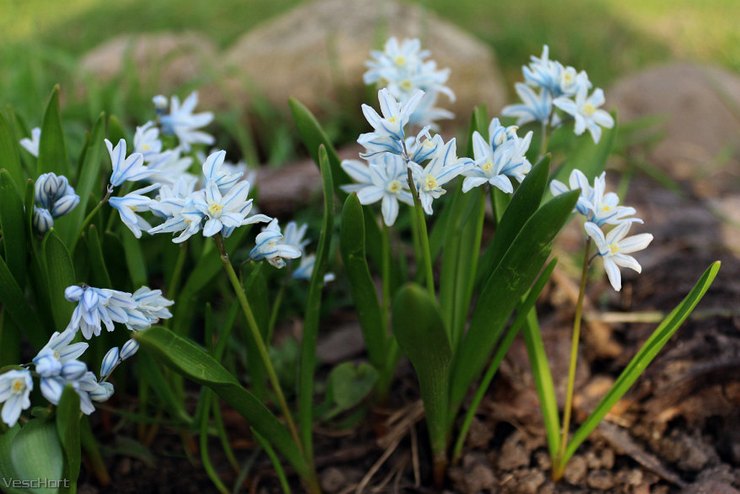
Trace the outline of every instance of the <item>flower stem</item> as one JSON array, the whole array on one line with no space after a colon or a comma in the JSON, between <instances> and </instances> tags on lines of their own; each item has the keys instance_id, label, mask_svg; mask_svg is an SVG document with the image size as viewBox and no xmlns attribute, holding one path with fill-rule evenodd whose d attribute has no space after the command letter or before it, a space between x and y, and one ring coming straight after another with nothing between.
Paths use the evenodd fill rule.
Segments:
<instances>
[{"instance_id":1,"label":"flower stem","mask_svg":"<svg viewBox=\"0 0 740 494\"><path fill-rule=\"evenodd\" d=\"M167 295L174 300L177 294L182 276L183 269L187 255L187 247L188 243L184 242L179 247L178 255L168 287Z\"/></svg>"},{"instance_id":2,"label":"flower stem","mask_svg":"<svg viewBox=\"0 0 740 494\"><path fill-rule=\"evenodd\" d=\"M584 249L583 265L581 275L578 299L575 311L572 335L570 360L567 385L566 398L563 414L563 420L561 434L560 448L553 465L553 476L554 480L558 480L562 477L566 465L564 459L567 446L572 410L574 390L574 385L576 370L584 300L587 281L588 268L590 264L589 255L591 244L590 236L586 241Z\"/></svg>"},{"instance_id":3,"label":"flower stem","mask_svg":"<svg viewBox=\"0 0 740 494\"><path fill-rule=\"evenodd\" d=\"M77 242L87 227L92 221L95 216L102 206L108 201L111 196L114 189L109 183L106 189L106 192L103 197L96 205L90 213L85 217L73 244L71 251L73 253L76 246Z\"/></svg>"},{"instance_id":4,"label":"flower stem","mask_svg":"<svg viewBox=\"0 0 740 494\"><path fill-rule=\"evenodd\" d=\"M418 226L419 235L421 243L422 261L425 267L425 275L427 288L431 297L436 298L431 252L425 216L419 197L418 191L414 183L411 169L408 167L407 176L408 184L413 197L416 222Z\"/></svg>"},{"instance_id":5,"label":"flower stem","mask_svg":"<svg viewBox=\"0 0 740 494\"><path fill-rule=\"evenodd\" d=\"M547 130L547 122L543 120L541 128L541 139L539 155L538 159L541 159L546 154L547 150L548 143L549 137Z\"/></svg>"},{"instance_id":6,"label":"flower stem","mask_svg":"<svg viewBox=\"0 0 740 494\"><path fill-rule=\"evenodd\" d=\"M220 256L221 261L228 276L243 312L247 321L247 325L249 329L276 396L279 406L283 413L286 423L295 443L301 452L303 451L302 443L300 440L297 429L278 379L277 375L271 362L267 348L264 342L257 323L246 296L246 294L232 265L225 248L222 236L219 234L214 237Z\"/></svg>"}]
</instances>

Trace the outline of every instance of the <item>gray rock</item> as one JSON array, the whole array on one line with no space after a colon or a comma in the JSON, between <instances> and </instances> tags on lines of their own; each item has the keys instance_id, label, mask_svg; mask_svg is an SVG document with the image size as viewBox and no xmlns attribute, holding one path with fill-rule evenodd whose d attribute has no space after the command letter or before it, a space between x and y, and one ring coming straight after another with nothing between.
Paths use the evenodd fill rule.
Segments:
<instances>
[{"instance_id":1,"label":"gray rock","mask_svg":"<svg viewBox=\"0 0 740 494\"><path fill-rule=\"evenodd\" d=\"M716 193L711 189L729 190L736 189L740 183L740 117L736 111L740 106L740 76L723 69L683 63L675 63L654 67L620 79L606 92L609 106L615 106L622 121L629 121L639 117L654 116L661 117L660 127L665 136L648 157L655 163L678 179L695 181L700 178L712 183L706 195Z\"/></svg>"},{"instance_id":2,"label":"gray rock","mask_svg":"<svg viewBox=\"0 0 740 494\"><path fill-rule=\"evenodd\" d=\"M313 110L319 110L329 102L345 101L348 94L362 94L362 76L370 50L378 48L387 36L421 37L424 47L430 50L439 67L450 67L451 74L448 84L456 93L457 101L450 105L443 95L440 104L450 109L466 122L475 104L486 103L493 112L505 105L506 92L492 52L489 47L457 27L415 5L389 0L370 2L363 0L322 0L303 4L281 16L262 25L245 34L229 49L224 57L226 80L224 97L231 105L235 100L244 106L257 93L277 105L284 107L289 96L294 96Z\"/></svg>"},{"instance_id":3,"label":"gray rock","mask_svg":"<svg viewBox=\"0 0 740 494\"><path fill-rule=\"evenodd\" d=\"M216 58L216 48L212 41L203 35L194 32L178 33L165 32L161 33L119 35L105 42L83 56L80 63L81 70L100 81L109 81L133 67L139 80L166 94L172 92L185 83L196 80L210 70L211 64Z\"/></svg>"}]
</instances>

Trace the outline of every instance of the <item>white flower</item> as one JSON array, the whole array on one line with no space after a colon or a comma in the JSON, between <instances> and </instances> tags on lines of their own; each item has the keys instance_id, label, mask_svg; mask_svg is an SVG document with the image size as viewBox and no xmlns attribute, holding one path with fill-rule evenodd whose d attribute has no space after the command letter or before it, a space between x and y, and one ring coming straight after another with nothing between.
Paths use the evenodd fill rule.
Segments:
<instances>
[{"instance_id":1,"label":"white flower","mask_svg":"<svg viewBox=\"0 0 740 494\"><path fill-rule=\"evenodd\" d=\"M206 188L211 181L217 185L221 193L225 193L234 187L238 181L242 178L243 173L238 171L233 173L230 168L225 165L226 152L221 149L210 154L203 163L202 167L202 171L205 178L205 182Z\"/></svg>"},{"instance_id":2,"label":"white flower","mask_svg":"<svg viewBox=\"0 0 740 494\"><path fill-rule=\"evenodd\" d=\"M133 140L134 144L134 152L142 154L145 162L149 163L154 158L161 153L162 147L162 143L159 137L159 129L156 127L154 122L149 121L141 126L137 126Z\"/></svg>"},{"instance_id":3,"label":"white flower","mask_svg":"<svg viewBox=\"0 0 740 494\"><path fill-rule=\"evenodd\" d=\"M127 157L126 154L126 141L122 138L114 148L112 144L108 139L104 140L109 153L112 165L112 174L110 178L110 184L114 186L120 186L123 182L128 181L136 182L147 178L153 173L144 164L144 159L142 154L138 153L133 153Z\"/></svg>"},{"instance_id":4,"label":"white flower","mask_svg":"<svg viewBox=\"0 0 740 494\"><path fill-rule=\"evenodd\" d=\"M544 44L542 53L540 57L531 56L531 63L527 66L521 68L527 84L544 89L550 93L557 96L560 89L561 75L563 68L559 62L549 59L549 46Z\"/></svg>"},{"instance_id":5,"label":"white flower","mask_svg":"<svg viewBox=\"0 0 740 494\"><path fill-rule=\"evenodd\" d=\"M433 214L432 202L447 192L441 187L464 172L473 162L467 158L458 158L456 152L456 140L453 138L443 146L424 168L413 162L407 163L413 174L413 179L418 192L419 198L425 212L429 215Z\"/></svg>"},{"instance_id":6,"label":"white flower","mask_svg":"<svg viewBox=\"0 0 740 494\"><path fill-rule=\"evenodd\" d=\"M429 131L430 127L426 126L418 133L416 137L410 137L405 140L406 152L408 160L418 163L422 163L436 154L441 147L445 145L441 136L437 134L432 137Z\"/></svg>"},{"instance_id":7,"label":"white flower","mask_svg":"<svg viewBox=\"0 0 740 494\"><path fill-rule=\"evenodd\" d=\"M585 226L586 232L594 241L598 250L598 255L602 258L605 270L612 287L617 291L621 290L621 279L620 266L632 269L639 273L641 272L641 266L630 254L645 249L653 239L652 234L640 234L629 237L626 236L631 226L631 222L620 223L605 235L595 223L587 222Z\"/></svg>"},{"instance_id":8,"label":"white flower","mask_svg":"<svg viewBox=\"0 0 740 494\"><path fill-rule=\"evenodd\" d=\"M136 304L128 293L107 289L103 289L92 287L82 287L74 285L65 289L65 298L72 302L79 302L66 329L73 331L81 330L84 338L89 339L100 334L101 330L101 324L105 325L108 331L114 331L114 321L126 325L131 317L143 318L143 315L136 313Z\"/></svg>"},{"instance_id":9,"label":"white flower","mask_svg":"<svg viewBox=\"0 0 740 494\"><path fill-rule=\"evenodd\" d=\"M194 194L193 204L196 210L208 219L203 227L203 236L210 237L219 233L228 236L233 229L244 225L267 221L271 219L263 214L248 216L252 206L252 199L248 199L249 183L244 181L238 183L230 189L226 195L222 196L216 181L207 182L204 192Z\"/></svg>"},{"instance_id":10,"label":"white flower","mask_svg":"<svg viewBox=\"0 0 740 494\"><path fill-rule=\"evenodd\" d=\"M522 125L534 121L547 122L552 112L552 105L553 103L551 93L545 89L540 89L539 94L535 93L530 87L522 83L515 83L515 89L522 102L521 104L509 105L503 108L502 115L509 116L517 118L516 125Z\"/></svg>"},{"instance_id":11,"label":"white flower","mask_svg":"<svg viewBox=\"0 0 740 494\"><path fill-rule=\"evenodd\" d=\"M38 353L33 360L36 372L42 377L48 377L59 375L64 364L69 361L75 360L85 352L89 345L83 342L77 343L72 343L77 332L71 329L67 329L62 332L54 332L47 343Z\"/></svg>"},{"instance_id":12,"label":"white flower","mask_svg":"<svg viewBox=\"0 0 740 494\"><path fill-rule=\"evenodd\" d=\"M575 209L586 218L586 220L600 226L607 224L614 225L625 222L643 223L641 219L628 217L635 214L636 210L631 207L619 206L619 197L613 192L605 193L606 181L605 172L595 178L593 188L589 183L587 178L580 170L574 169L571 173L569 179L569 187L557 180L550 181L550 191L556 196L572 190L581 190Z\"/></svg>"},{"instance_id":13,"label":"white flower","mask_svg":"<svg viewBox=\"0 0 740 494\"><path fill-rule=\"evenodd\" d=\"M312 276L315 263L315 254L309 254L311 255L301 257L300 265L292 274L292 279L310 281ZM335 280L335 274L329 272L324 275L323 283L326 284Z\"/></svg>"},{"instance_id":14,"label":"white flower","mask_svg":"<svg viewBox=\"0 0 740 494\"><path fill-rule=\"evenodd\" d=\"M32 129L31 134L31 138L24 138L20 140L20 145L29 152L29 153L38 158L40 141L41 131L42 130L38 127Z\"/></svg>"},{"instance_id":15,"label":"white flower","mask_svg":"<svg viewBox=\"0 0 740 494\"><path fill-rule=\"evenodd\" d=\"M366 148L366 152L361 154L364 159L384 152L388 152L401 155L403 151L404 128L424 95L423 91L418 90L406 101L401 103L392 95L388 89L384 88L379 91L378 95L382 117L369 105L363 104L362 109L364 115L375 131L360 135L357 142Z\"/></svg>"},{"instance_id":16,"label":"white flower","mask_svg":"<svg viewBox=\"0 0 740 494\"><path fill-rule=\"evenodd\" d=\"M580 194L575 207L578 212L588 218L592 212L590 212L593 202L593 189L590 184L587 177L579 169L574 169L569 176L569 187L557 180L552 180L550 184L550 190L554 197L570 191L580 189Z\"/></svg>"},{"instance_id":17,"label":"white flower","mask_svg":"<svg viewBox=\"0 0 740 494\"><path fill-rule=\"evenodd\" d=\"M513 177L520 183L533 167L526 157L533 133L529 131L523 139L518 137L514 126L506 128L500 125L498 119L494 119L489 126L490 138L488 143L477 130L473 135L474 161L474 167L470 167L464 172L466 176L462 188L463 192L467 192L473 188L487 183L498 188L506 193L513 193L513 186L509 177Z\"/></svg>"},{"instance_id":18,"label":"white flower","mask_svg":"<svg viewBox=\"0 0 740 494\"><path fill-rule=\"evenodd\" d=\"M30 407L30 393L33 388L33 383L30 371L25 369L21 370L10 370L0 375L0 403L3 403L1 416L4 423L9 427L13 427L17 422L22 411Z\"/></svg>"},{"instance_id":19,"label":"white flower","mask_svg":"<svg viewBox=\"0 0 740 494\"><path fill-rule=\"evenodd\" d=\"M584 85L579 88L575 96L575 100L565 97L556 98L553 102L554 105L575 118L575 125L574 130L576 135L582 135L587 128L593 138L594 142L598 143L602 132L601 127L610 128L614 127L614 121L611 115L598 107L604 104L605 100L603 91L597 88L590 97L588 94L588 87Z\"/></svg>"},{"instance_id":20,"label":"white flower","mask_svg":"<svg viewBox=\"0 0 740 494\"><path fill-rule=\"evenodd\" d=\"M161 319L170 319L172 315L168 308L174 304L174 301L165 298L162 294L162 290L152 290L148 287L142 286L132 294L132 298L136 305L136 310L143 314L147 321L145 325L139 324L130 328L139 330L145 329L156 323Z\"/></svg>"},{"instance_id":21,"label":"white flower","mask_svg":"<svg viewBox=\"0 0 740 494\"><path fill-rule=\"evenodd\" d=\"M171 198L166 201L160 201L155 205L151 206L153 211L158 211L171 213L163 223L154 227L147 232L150 234L167 233L181 233L176 237L172 239L173 243L182 243L194 235L201 231L203 222L206 216L196 207L196 199L202 200L196 196L202 195L202 191L197 191L187 198L182 199L182 204L178 207L177 203L181 198Z\"/></svg>"},{"instance_id":22,"label":"white flower","mask_svg":"<svg viewBox=\"0 0 740 494\"><path fill-rule=\"evenodd\" d=\"M197 177L189 173L188 170L192 163L192 158L188 156L181 156L181 150L179 148L172 150L168 150L152 156L149 161L147 167L151 173L146 180L153 183L158 183L172 185L176 183L183 177L197 181Z\"/></svg>"},{"instance_id":23,"label":"white flower","mask_svg":"<svg viewBox=\"0 0 740 494\"><path fill-rule=\"evenodd\" d=\"M279 269L283 268L286 264L285 259L295 259L300 257L302 253L300 249L286 243L278 223L277 219L272 219L272 221L257 235L254 248L250 251L250 258L257 261L262 260L267 260L270 264Z\"/></svg>"},{"instance_id":24,"label":"white flower","mask_svg":"<svg viewBox=\"0 0 740 494\"><path fill-rule=\"evenodd\" d=\"M213 114L210 112L205 112L194 114L193 112L198 102L198 96L197 92L192 92L181 105L178 96L172 96L170 100L169 114L164 113L161 99L155 100L155 105L160 113L160 121L164 134L176 135L183 150L189 152L191 145L203 144L208 145L214 144L215 139L211 135L198 129L208 125L213 119Z\"/></svg>"},{"instance_id":25,"label":"white flower","mask_svg":"<svg viewBox=\"0 0 740 494\"><path fill-rule=\"evenodd\" d=\"M309 224L304 223L299 226L296 222L292 221L286 225L283 234L285 244L294 246L302 252L304 252L305 248L310 242L310 240L304 238Z\"/></svg>"},{"instance_id":26,"label":"white flower","mask_svg":"<svg viewBox=\"0 0 740 494\"><path fill-rule=\"evenodd\" d=\"M399 201L409 205L413 205L413 198L408 186L407 169L405 160L397 155L383 154L370 163L369 168L370 182L356 193L361 204L368 205L380 201L384 222L388 227L395 223L399 210Z\"/></svg>"},{"instance_id":27,"label":"white flower","mask_svg":"<svg viewBox=\"0 0 740 494\"><path fill-rule=\"evenodd\" d=\"M123 223L129 228L136 238L141 238L142 230L147 231L153 227L142 217L135 213L145 212L150 211L150 206L153 200L145 195L143 195L159 188L161 184L152 184L152 185L133 191L122 197L111 197L109 200L110 206L117 210Z\"/></svg>"},{"instance_id":28,"label":"white flower","mask_svg":"<svg viewBox=\"0 0 740 494\"><path fill-rule=\"evenodd\" d=\"M592 85L585 71L578 72L574 67L568 66L567 68L563 69L560 75L560 92L567 96L575 95L581 88L591 89Z\"/></svg>"}]
</instances>

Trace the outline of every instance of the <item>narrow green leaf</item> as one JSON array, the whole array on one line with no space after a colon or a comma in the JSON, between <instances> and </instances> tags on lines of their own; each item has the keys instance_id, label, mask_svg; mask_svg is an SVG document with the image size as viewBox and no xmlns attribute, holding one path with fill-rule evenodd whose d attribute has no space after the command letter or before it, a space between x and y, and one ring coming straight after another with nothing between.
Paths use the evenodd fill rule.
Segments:
<instances>
[{"instance_id":1,"label":"narrow green leaf","mask_svg":"<svg viewBox=\"0 0 740 494\"><path fill-rule=\"evenodd\" d=\"M59 227L63 229L60 235L68 245L73 245L73 236L78 234L87 213L87 207L90 197L97 194L105 194L101 189L100 177L103 161L102 157L105 132L105 115L101 113L89 135L87 144L84 153L84 158L78 174L75 189L80 198L80 204L70 213L66 222Z\"/></svg>"},{"instance_id":2,"label":"narrow green leaf","mask_svg":"<svg viewBox=\"0 0 740 494\"><path fill-rule=\"evenodd\" d=\"M156 326L147 330L134 333L134 337L144 349L153 353L157 358L173 368L182 375L211 389L246 419L263 437L270 437L271 441L301 476L305 476L309 471L308 467L286 428L265 406L261 401L239 384L235 377L201 347L165 328Z\"/></svg>"},{"instance_id":3,"label":"narrow green leaf","mask_svg":"<svg viewBox=\"0 0 740 494\"><path fill-rule=\"evenodd\" d=\"M366 242L364 214L356 194L350 194L345 202L342 213L340 235L340 251L345 268L345 272L349 280L350 291L363 334L370 362L377 369L381 369L385 360L385 349L387 337L384 331L383 317L377 295L375 284L369 270L365 249Z\"/></svg>"},{"instance_id":4,"label":"narrow green leaf","mask_svg":"<svg viewBox=\"0 0 740 494\"><path fill-rule=\"evenodd\" d=\"M480 373L513 310L520 299L529 288L541 270L550 253L552 241L570 215L578 196L578 190L554 198L534 213L524 225L489 278L480 295L473 313L469 330L463 338L455 356L451 385L451 406L453 411L457 411L471 383Z\"/></svg>"},{"instance_id":5,"label":"narrow green leaf","mask_svg":"<svg viewBox=\"0 0 740 494\"><path fill-rule=\"evenodd\" d=\"M61 121L59 99L59 87L58 85L53 88L44 116L41 129L41 134L37 169L38 174L50 172L60 175L70 176L70 169L67 162L67 156L65 143Z\"/></svg>"},{"instance_id":6,"label":"narrow green leaf","mask_svg":"<svg viewBox=\"0 0 740 494\"><path fill-rule=\"evenodd\" d=\"M63 328L67 326L75 306L65 299L64 292L66 288L76 283L75 269L69 252L53 228L47 235L43 243L43 249L46 262L46 275L53 318L57 328Z\"/></svg>"},{"instance_id":7,"label":"narrow green leaf","mask_svg":"<svg viewBox=\"0 0 740 494\"><path fill-rule=\"evenodd\" d=\"M489 277L495 267L509 248L519 232L527 221L539 207L546 187L549 170L550 156L546 154L532 169L517 189L498 225L493 241L481 258L478 271L476 285L481 287Z\"/></svg>"},{"instance_id":8,"label":"narrow green leaf","mask_svg":"<svg viewBox=\"0 0 740 494\"><path fill-rule=\"evenodd\" d=\"M316 253L315 263L309 286L304 321L303 337L301 342L298 387L299 415L298 419L304 454L309 464L313 464L313 401L316 359L316 348L320 323L321 296L324 284L324 277L328 260L330 244L333 236L334 214L334 191L332 169L326 147L321 144L318 149L318 155L323 187L324 206L322 226Z\"/></svg>"},{"instance_id":9,"label":"narrow green leaf","mask_svg":"<svg viewBox=\"0 0 740 494\"><path fill-rule=\"evenodd\" d=\"M112 287L113 285L109 275L107 266L103 252L99 234L95 225L90 225L86 233L86 237L88 252L88 261L90 265L91 275L95 286Z\"/></svg>"},{"instance_id":10,"label":"narrow green leaf","mask_svg":"<svg viewBox=\"0 0 740 494\"><path fill-rule=\"evenodd\" d=\"M447 424L449 381L449 368L452 357L452 352L443 321L435 302L426 291L416 284L407 284L398 291L393 304L393 330L402 352L412 363L419 381L421 396L423 400L432 449L435 459L445 457L447 442Z\"/></svg>"},{"instance_id":11,"label":"narrow green leaf","mask_svg":"<svg viewBox=\"0 0 740 494\"><path fill-rule=\"evenodd\" d=\"M330 413L324 418L330 418L338 414L349 410L357 405L371 393L380 374L374 367L365 363L355 364L351 362L344 362L333 368L328 377L326 395Z\"/></svg>"},{"instance_id":12,"label":"narrow green leaf","mask_svg":"<svg viewBox=\"0 0 740 494\"><path fill-rule=\"evenodd\" d=\"M135 289L147 284L148 277L147 272L147 266L142 249L141 240L136 238L131 231L127 228L122 230L121 237L122 243L124 248L126 263L130 277L132 286Z\"/></svg>"},{"instance_id":13,"label":"narrow green leaf","mask_svg":"<svg viewBox=\"0 0 740 494\"><path fill-rule=\"evenodd\" d=\"M30 306L25 298L23 291L18 285L4 260L0 256L0 302L7 314L13 321L17 327L27 329L30 335L36 334L44 328L35 310ZM37 341L32 341L32 343L40 343ZM44 342L40 342L42 346Z\"/></svg>"},{"instance_id":14,"label":"narrow green leaf","mask_svg":"<svg viewBox=\"0 0 740 494\"><path fill-rule=\"evenodd\" d=\"M115 146L119 141L121 139L126 139L126 132L120 120L116 116L112 115L108 119L108 128L107 130L108 138Z\"/></svg>"},{"instance_id":15,"label":"narrow green leaf","mask_svg":"<svg viewBox=\"0 0 740 494\"><path fill-rule=\"evenodd\" d=\"M0 168L6 169L12 178L18 190L24 190L26 177L21 162L17 137L13 129L4 116L0 112Z\"/></svg>"},{"instance_id":16,"label":"narrow green leaf","mask_svg":"<svg viewBox=\"0 0 740 494\"><path fill-rule=\"evenodd\" d=\"M80 423L80 400L78 395L71 385L67 385L62 393L56 412L56 424L57 434L64 453L64 473L63 478L70 480L70 489L60 489L60 492L75 492L81 464Z\"/></svg>"},{"instance_id":17,"label":"narrow green leaf","mask_svg":"<svg viewBox=\"0 0 740 494\"><path fill-rule=\"evenodd\" d=\"M324 145L330 166L334 184L336 188L336 192L342 201L346 198L347 194L338 187L351 182L350 178L341 167L341 163L337 153L318 121L308 108L294 98L290 98L289 105L298 131L305 146L315 163L319 165L319 146Z\"/></svg>"},{"instance_id":18,"label":"narrow green leaf","mask_svg":"<svg viewBox=\"0 0 740 494\"><path fill-rule=\"evenodd\" d=\"M20 478L13 465L11 457L11 454L15 438L21 430L20 424L16 424L15 426L0 434L0 479ZM11 488L13 487L3 485L7 494L24 494L28 491Z\"/></svg>"},{"instance_id":19,"label":"narrow green leaf","mask_svg":"<svg viewBox=\"0 0 740 494\"><path fill-rule=\"evenodd\" d=\"M540 329L535 310L531 310L528 314L523 330L523 334L535 384L540 403L540 407L545 427L549 453L551 458L556 458L560 447L560 422L557 401L551 372L547 355L545 351Z\"/></svg>"},{"instance_id":20,"label":"narrow green leaf","mask_svg":"<svg viewBox=\"0 0 740 494\"><path fill-rule=\"evenodd\" d=\"M576 432L568 445L563 462L567 463L577 449L588 437L603 419L609 411L630 388L688 317L703 297L713 282L721 266L721 262L717 261L710 265L684 299L660 324L633 358L603 399Z\"/></svg>"},{"instance_id":21,"label":"narrow green leaf","mask_svg":"<svg viewBox=\"0 0 740 494\"><path fill-rule=\"evenodd\" d=\"M150 354L144 352L141 356L137 356L137 371L146 381L147 385L151 386L157 397L173 419L178 420L185 424L191 424L193 420L184 407L182 400L177 397L174 392L170 382L169 383L162 371Z\"/></svg>"},{"instance_id":22,"label":"narrow green leaf","mask_svg":"<svg viewBox=\"0 0 740 494\"><path fill-rule=\"evenodd\" d=\"M0 226L5 254L5 261L20 287L25 287L26 277L27 256L28 252L24 208L23 202L15 183L9 172L5 169L0 169Z\"/></svg>"}]
</instances>

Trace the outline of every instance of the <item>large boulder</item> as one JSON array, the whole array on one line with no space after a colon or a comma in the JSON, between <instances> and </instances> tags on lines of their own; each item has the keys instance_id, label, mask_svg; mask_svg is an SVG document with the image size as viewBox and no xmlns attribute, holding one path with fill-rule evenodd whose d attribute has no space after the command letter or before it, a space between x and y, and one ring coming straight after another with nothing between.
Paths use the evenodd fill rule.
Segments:
<instances>
[{"instance_id":1,"label":"large boulder","mask_svg":"<svg viewBox=\"0 0 740 494\"><path fill-rule=\"evenodd\" d=\"M617 108L620 119L628 121L639 117L654 116L661 117L660 127L664 137L651 152L649 159L677 179L700 183L697 191L709 195L740 189L740 75L721 69L685 63L674 63L648 69L621 79L607 92L609 103Z\"/></svg>"},{"instance_id":2,"label":"large boulder","mask_svg":"<svg viewBox=\"0 0 740 494\"><path fill-rule=\"evenodd\" d=\"M279 106L284 106L289 96L296 97L316 112L332 102L346 104L349 95L362 95L362 75L371 49L380 47L387 37L420 37L424 47L430 50L439 67L450 67L451 74L448 84L457 95L457 102L450 104L442 94L440 104L466 120L475 104L486 103L491 110L497 111L505 104L506 91L493 54L489 47L463 30L416 5L403 4L393 0L374 2L363 0L321 0L304 4L254 29L243 36L226 52L224 59L229 105L238 100L244 102L258 95Z\"/></svg>"},{"instance_id":3,"label":"large boulder","mask_svg":"<svg viewBox=\"0 0 740 494\"><path fill-rule=\"evenodd\" d=\"M138 80L167 95L176 90L186 83L196 81L211 70L212 64L216 57L216 48L212 41L203 35L191 32L179 33L165 33L131 34L120 35L105 42L83 56L80 65L82 71L101 81L109 81L117 77L127 70L135 69Z\"/></svg>"}]
</instances>

